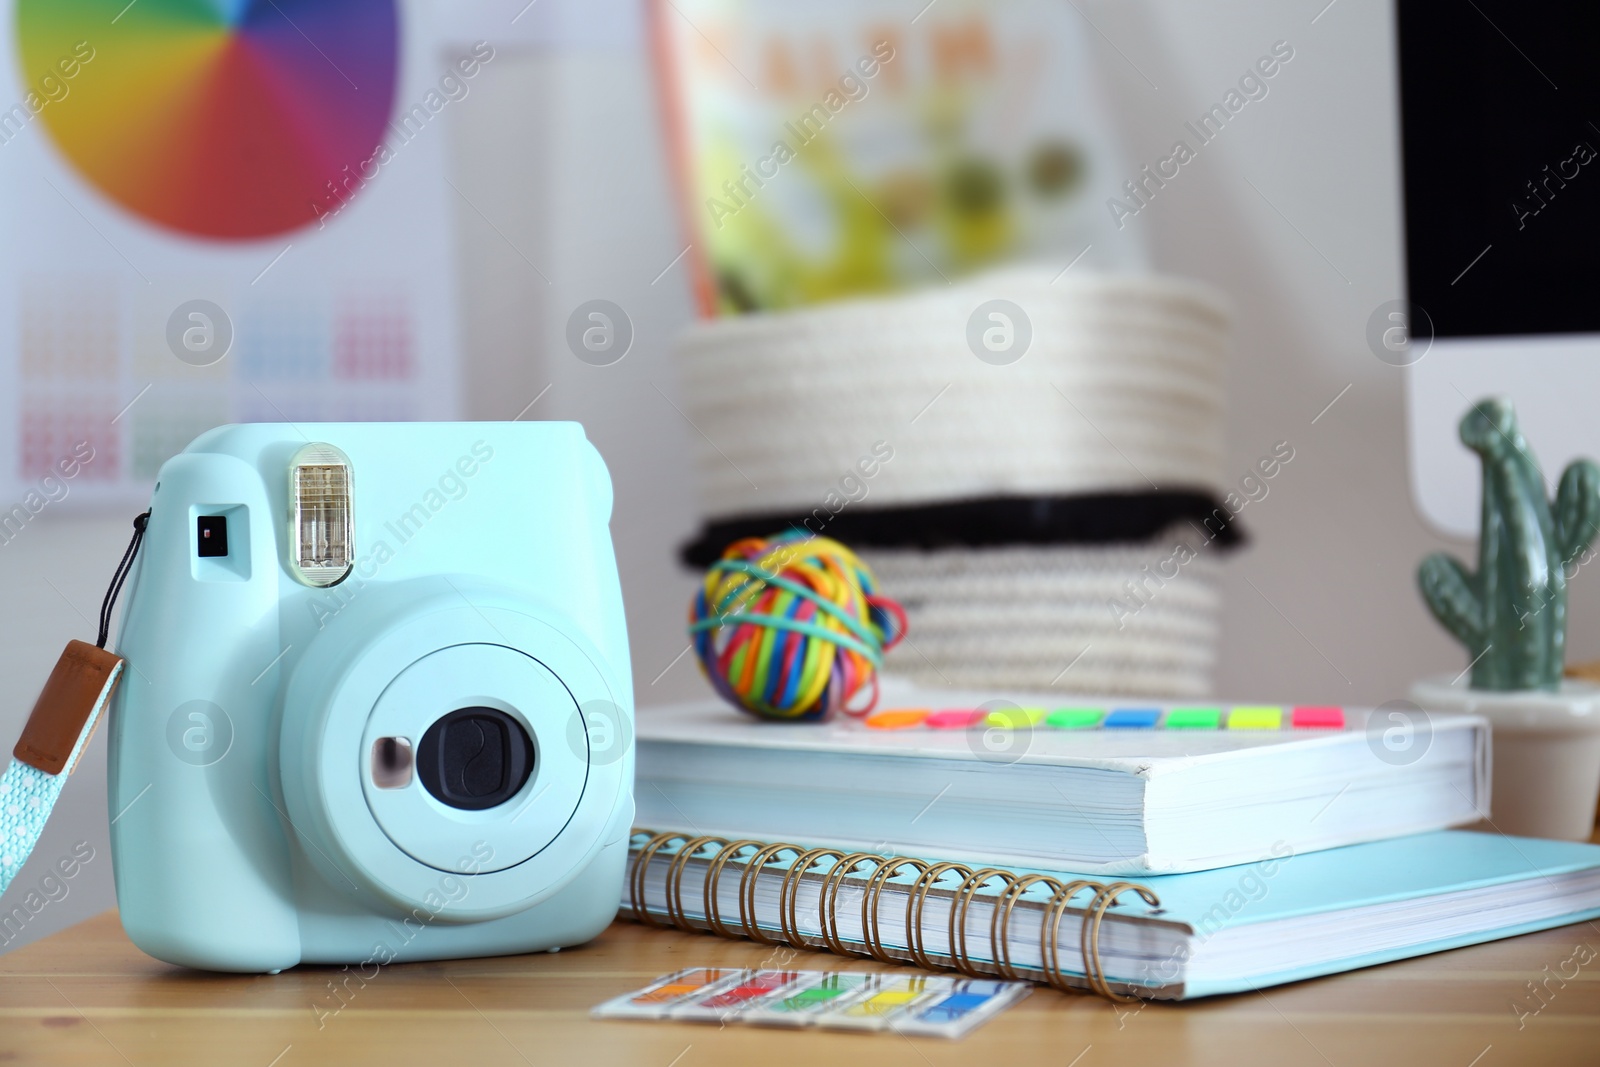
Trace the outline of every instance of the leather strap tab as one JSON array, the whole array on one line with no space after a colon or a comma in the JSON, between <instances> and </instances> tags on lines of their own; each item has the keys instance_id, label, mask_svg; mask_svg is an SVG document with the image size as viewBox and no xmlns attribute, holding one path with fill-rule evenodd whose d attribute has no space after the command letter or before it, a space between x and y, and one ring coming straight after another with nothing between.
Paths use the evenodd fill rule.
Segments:
<instances>
[{"instance_id":1,"label":"leather strap tab","mask_svg":"<svg viewBox=\"0 0 1600 1067\"><path fill-rule=\"evenodd\" d=\"M79 746L80 737L91 716L106 702L120 675L121 657L86 642L71 640L45 684L13 753L17 760L51 775L61 775Z\"/></svg>"}]
</instances>

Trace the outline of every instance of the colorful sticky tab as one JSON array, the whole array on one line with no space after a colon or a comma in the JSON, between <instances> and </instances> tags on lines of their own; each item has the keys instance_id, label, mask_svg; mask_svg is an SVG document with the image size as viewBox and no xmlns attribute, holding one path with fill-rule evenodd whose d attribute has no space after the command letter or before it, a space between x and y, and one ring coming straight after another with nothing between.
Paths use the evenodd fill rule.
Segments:
<instances>
[{"instance_id":1,"label":"colorful sticky tab","mask_svg":"<svg viewBox=\"0 0 1600 1067\"><path fill-rule=\"evenodd\" d=\"M1300 728L1333 729L1343 729L1345 725L1344 709L1334 706L1298 706L1293 709L1291 721L1293 727Z\"/></svg>"},{"instance_id":2,"label":"colorful sticky tab","mask_svg":"<svg viewBox=\"0 0 1600 1067\"><path fill-rule=\"evenodd\" d=\"M1029 728L1039 725L1045 717L1045 710L1034 708L1004 708L990 711L983 721L986 726L1003 729L1014 729Z\"/></svg>"},{"instance_id":3,"label":"colorful sticky tab","mask_svg":"<svg viewBox=\"0 0 1600 1067\"><path fill-rule=\"evenodd\" d=\"M716 1010L736 1008L774 993L794 983L802 972L763 971L737 984L698 1001L694 1007L705 1009Z\"/></svg>"},{"instance_id":4,"label":"colorful sticky tab","mask_svg":"<svg viewBox=\"0 0 1600 1067\"><path fill-rule=\"evenodd\" d=\"M1104 728L1151 728L1160 720L1160 710L1153 708L1124 708L1112 710L1103 723Z\"/></svg>"},{"instance_id":5,"label":"colorful sticky tab","mask_svg":"<svg viewBox=\"0 0 1600 1067\"><path fill-rule=\"evenodd\" d=\"M905 729L923 724L930 714L930 709L891 709L875 713L865 720L867 726L874 729L887 730Z\"/></svg>"},{"instance_id":6,"label":"colorful sticky tab","mask_svg":"<svg viewBox=\"0 0 1600 1067\"><path fill-rule=\"evenodd\" d=\"M960 980L951 992L941 995L936 993L911 1008L908 1015L890 1023L895 1030L907 1036L918 1035L956 1037L1001 1011L1027 994L1027 988L1021 985L977 980Z\"/></svg>"},{"instance_id":7,"label":"colorful sticky tab","mask_svg":"<svg viewBox=\"0 0 1600 1067\"><path fill-rule=\"evenodd\" d=\"M987 716L986 712L967 709L947 709L930 713L923 722L924 726L936 729L968 729L981 723Z\"/></svg>"},{"instance_id":8,"label":"colorful sticky tab","mask_svg":"<svg viewBox=\"0 0 1600 1067\"><path fill-rule=\"evenodd\" d=\"M1221 712L1220 708L1186 707L1171 709L1167 714L1164 725L1168 729L1203 729L1214 730L1220 728Z\"/></svg>"},{"instance_id":9,"label":"colorful sticky tab","mask_svg":"<svg viewBox=\"0 0 1600 1067\"><path fill-rule=\"evenodd\" d=\"M923 728L946 730L987 729L1012 730L1042 727L1065 730L1119 729L1230 730L1280 730L1287 725L1299 729L1345 729L1348 721L1342 706L1311 706L1239 705L1226 710L1215 706L1141 707L1107 709L1091 707L1065 707L1049 710L1038 708L1004 707L991 710L964 708L938 709L898 707L876 712L863 721L868 728L887 731Z\"/></svg>"},{"instance_id":10,"label":"colorful sticky tab","mask_svg":"<svg viewBox=\"0 0 1600 1067\"><path fill-rule=\"evenodd\" d=\"M1044 721L1047 726L1059 729L1087 729L1098 725L1105 714L1104 709L1092 708L1060 708L1050 713Z\"/></svg>"},{"instance_id":11,"label":"colorful sticky tab","mask_svg":"<svg viewBox=\"0 0 1600 1067\"><path fill-rule=\"evenodd\" d=\"M596 1018L701 1020L725 1023L867 1031L893 1030L907 1036L959 1037L1027 995L1030 987L1022 982L932 976L904 977L882 973L749 970L707 968L686 970L662 977L642 990L609 1000L592 1010Z\"/></svg>"},{"instance_id":12,"label":"colorful sticky tab","mask_svg":"<svg viewBox=\"0 0 1600 1067\"><path fill-rule=\"evenodd\" d=\"M949 995L920 1010L915 1014L918 1019L933 1022L953 1022L990 1002L992 995L987 993L958 992Z\"/></svg>"},{"instance_id":13,"label":"colorful sticky tab","mask_svg":"<svg viewBox=\"0 0 1600 1067\"><path fill-rule=\"evenodd\" d=\"M1228 717L1227 726L1229 730L1278 730L1282 723L1282 708L1275 706L1240 706L1231 709Z\"/></svg>"},{"instance_id":14,"label":"colorful sticky tab","mask_svg":"<svg viewBox=\"0 0 1600 1067\"><path fill-rule=\"evenodd\" d=\"M719 983L738 972L731 969L714 968L686 970L667 977L659 983L633 996L630 1003L637 1005L662 1004L680 999Z\"/></svg>"},{"instance_id":15,"label":"colorful sticky tab","mask_svg":"<svg viewBox=\"0 0 1600 1067\"><path fill-rule=\"evenodd\" d=\"M907 987L903 985L897 988L888 989L877 993L845 1010L846 1016L880 1016L896 1011L918 998L921 994L920 990Z\"/></svg>"},{"instance_id":16,"label":"colorful sticky tab","mask_svg":"<svg viewBox=\"0 0 1600 1067\"><path fill-rule=\"evenodd\" d=\"M816 985L778 1000L766 1007L769 1012L814 1014L828 1010L836 999L857 993L874 976L863 974L850 975L829 973Z\"/></svg>"}]
</instances>

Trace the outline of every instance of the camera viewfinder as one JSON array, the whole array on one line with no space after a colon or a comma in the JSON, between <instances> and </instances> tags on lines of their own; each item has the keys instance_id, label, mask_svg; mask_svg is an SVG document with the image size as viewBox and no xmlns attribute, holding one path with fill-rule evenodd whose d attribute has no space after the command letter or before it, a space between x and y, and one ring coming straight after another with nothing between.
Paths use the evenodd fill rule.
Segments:
<instances>
[{"instance_id":1,"label":"camera viewfinder","mask_svg":"<svg viewBox=\"0 0 1600 1067\"><path fill-rule=\"evenodd\" d=\"M226 515L203 515L197 517L197 541L199 557L224 557L229 554Z\"/></svg>"}]
</instances>

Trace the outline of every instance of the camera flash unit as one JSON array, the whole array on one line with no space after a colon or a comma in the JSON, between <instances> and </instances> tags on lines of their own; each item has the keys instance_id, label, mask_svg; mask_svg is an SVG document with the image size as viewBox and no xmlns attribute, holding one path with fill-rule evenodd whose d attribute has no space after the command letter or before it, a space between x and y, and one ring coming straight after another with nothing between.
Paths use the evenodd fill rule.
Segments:
<instances>
[{"instance_id":1,"label":"camera flash unit","mask_svg":"<svg viewBox=\"0 0 1600 1067\"><path fill-rule=\"evenodd\" d=\"M340 449L325 443L311 443L298 450L291 460L289 474L290 516L290 544L294 550L291 567L297 578L308 586L323 587L335 585L349 573L353 558L352 478L349 459Z\"/></svg>"}]
</instances>

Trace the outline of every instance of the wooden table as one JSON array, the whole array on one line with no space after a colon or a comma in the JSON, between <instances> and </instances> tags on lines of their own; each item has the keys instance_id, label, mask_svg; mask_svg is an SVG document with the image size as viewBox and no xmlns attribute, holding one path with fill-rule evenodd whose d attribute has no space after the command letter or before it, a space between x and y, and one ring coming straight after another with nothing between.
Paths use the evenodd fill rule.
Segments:
<instances>
[{"instance_id":1,"label":"wooden table","mask_svg":"<svg viewBox=\"0 0 1600 1067\"><path fill-rule=\"evenodd\" d=\"M771 948L617 922L594 944L558 954L390 966L330 1015L332 968L302 968L277 976L220 976L180 970L144 956L127 941L113 911L0 958L0 1064L229 1065L288 1067L309 1063L469 1065L624 1064L646 1067L701 1067L708 1064L1053 1065L1060 1067L1293 1064L1501 1067L1513 1064L1600 1065L1600 960L1591 963L1520 1025L1512 1003L1535 1004L1524 983L1560 966L1578 943L1600 950L1600 924L1583 924L1308 982L1184 1005L1149 1003L1133 1013L1092 997L1065 995L1043 988L961 1041L757 1029L668 1022L593 1021L590 1007L682 966L757 966L769 960ZM885 969L820 953L800 953L787 967Z\"/></svg>"}]
</instances>

